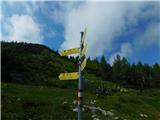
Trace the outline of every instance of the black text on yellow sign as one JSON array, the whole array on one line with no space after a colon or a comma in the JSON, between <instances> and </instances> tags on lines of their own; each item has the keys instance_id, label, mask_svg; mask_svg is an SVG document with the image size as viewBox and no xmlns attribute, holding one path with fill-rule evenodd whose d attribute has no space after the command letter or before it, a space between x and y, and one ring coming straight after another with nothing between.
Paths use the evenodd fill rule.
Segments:
<instances>
[{"instance_id":1,"label":"black text on yellow sign","mask_svg":"<svg viewBox=\"0 0 160 120\"><path fill-rule=\"evenodd\" d=\"M79 53L80 49L81 48L71 48L73 49L64 50L60 52L60 55L63 56L67 56L72 54L76 54Z\"/></svg>"},{"instance_id":2,"label":"black text on yellow sign","mask_svg":"<svg viewBox=\"0 0 160 120\"><path fill-rule=\"evenodd\" d=\"M60 80L75 80L79 78L79 72L72 72L70 73L62 73L58 76ZM71 48L73 49L64 50L60 52L60 55L63 56L68 56L68 55L80 53L80 48ZM84 42L86 35L87 30L86 27L82 37L82 42L81 40L82 44L82 49L81 47L82 50L80 56L81 60L83 56L84 57L85 57L85 53L87 48L87 44ZM85 69L84 68L86 67L87 62L86 57L81 64L80 67L81 71Z\"/></svg>"},{"instance_id":3,"label":"black text on yellow sign","mask_svg":"<svg viewBox=\"0 0 160 120\"><path fill-rule=\"evenodd\" d=\"M74 72L70 73L62 73L59 75L59 79L62 80L75 80L79 78L79 72Z\"/></svg>"}]
</instances>

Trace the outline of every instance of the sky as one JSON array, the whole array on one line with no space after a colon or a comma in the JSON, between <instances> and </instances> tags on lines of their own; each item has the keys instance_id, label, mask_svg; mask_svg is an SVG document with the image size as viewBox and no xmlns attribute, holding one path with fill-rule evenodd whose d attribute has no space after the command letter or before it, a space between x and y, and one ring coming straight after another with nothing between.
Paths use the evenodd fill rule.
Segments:
<instances>
[{"instance_id":1,"label":"sky","mask_svg":"<svg viewBox=\"0 0 160 120\"><path fill-rule=\"evenodd\" d=\"M1 40L22 42L35 43L43 44L56 51L60 51L66 49L72 48L79 47L80 39L80 32L87 28L86 40L87 44L87 49L86 56L92 58L90 59L101 58L103 54L108 62L112 65L114 61L117 54L121 56L126 58L131 63L141 61L142 63L153 64L156 62L160 63L160 2L158 1L130 1L118 1L80 1L76 2L70 1L19 1L1 1L0 19L1 23L1 27L0 34Z\"/></svg>"}]
</instances>

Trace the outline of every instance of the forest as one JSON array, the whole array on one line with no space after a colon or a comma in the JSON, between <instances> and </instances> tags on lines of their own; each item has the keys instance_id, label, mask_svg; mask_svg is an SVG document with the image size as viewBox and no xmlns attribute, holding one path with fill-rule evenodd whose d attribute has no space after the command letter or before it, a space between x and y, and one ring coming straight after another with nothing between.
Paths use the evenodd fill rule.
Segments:
<instances>
[{"instance_id":1,"label":"forest","mask_svg":"<svg viewBox=\"0 0 160 120\"><path fill-rule=\"evenodd\" d=\"M64 72L69 71L67 72L77 71L78 69L77 65L78 61L78 57L61 57L57 51L54 51L47 47L43 45L38 44L34 44L11 42L6 42L2 41L1 44L1 58L2 58L1 62L2 66L1 65L2 71L2 81L13 82L28 84L37 84L46 83L54 78L58 78L56 77L62 72ZM152 64L154 65L145 64L139 61L138 63L129 63L125 57L121 58L118 54L112 66L107 62L104 56L103 55L99 61L97 58L92 60L89 57L87 60L87 65L86 69L83 73L93 74L97 76L100 76L105 81L111 81L117 84L117 86L122 87L128 87L142 90L148 88L156 88L160 87L160 66L158 63Z\"/></svg>"}]
</instances>

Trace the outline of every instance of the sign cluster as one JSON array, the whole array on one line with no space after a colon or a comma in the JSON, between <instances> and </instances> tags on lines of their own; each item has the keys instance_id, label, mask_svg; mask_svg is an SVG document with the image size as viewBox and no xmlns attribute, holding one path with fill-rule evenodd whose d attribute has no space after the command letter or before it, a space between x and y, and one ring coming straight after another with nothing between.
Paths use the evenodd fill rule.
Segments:
<instances>
[{"instance_id":1,"label":"sign cluster","mask_svg":"<svg viewBox=\"0 0 160 120\"><path fill-rule=\"evenodd\" d=\"M85 53L87 48L87 44L84 42L86 34L87 29L85 29L85 32L84 30L83 35L81 41L82 44L81 44L80 48L73 48L66 50L61 51L60 54L62 56L66 56L79 53L79 59L80 59L84 58L83 59L82 63L80 63L80 68L82 72L86 66L87 62L87 59L85 57ZM59 79L62 80L75 80L79 78L80 77L79 73L80 74L79 72L72 72L70 73L62 73L59 75Z\"/></svg>"},{"instance_id":2,"label":"sign cluster","mask_svg":"<svg viewBox=\"0 0 160 120\"><path fill-rule=\"evenodd\" d=\"M80 48L74 48L66 50L61 51L60 54L62 56L67 56L72 54L76 54L79 53L79 63L78 61L79 65L78 63L79 67L79 71L77 72L66 73L62 73L59 75L59 79L62 80L74 80L78 79L78 95L77 93L78 97L77 95L78 100L77 98L78 108L78 120L81 120L82 116L81 113L82 115L83 99L83 85L82 72L86 66L87 62L87 59L85 57L85 53L87 48L87 44L84 42L86 34L87 29L86 28L84 32L81 32L81 35Z\"/></svg>"}]
</instances>

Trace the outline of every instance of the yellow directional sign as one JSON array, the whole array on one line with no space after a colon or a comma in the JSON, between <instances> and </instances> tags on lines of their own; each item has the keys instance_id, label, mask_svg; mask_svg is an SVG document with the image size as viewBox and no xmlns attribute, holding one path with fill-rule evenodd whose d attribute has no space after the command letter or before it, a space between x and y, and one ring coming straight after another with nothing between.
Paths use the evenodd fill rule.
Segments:
<instances>
[{"instance_id":1,"label":"yellow directional sign","mask_svg":"<svg viewBox=\"0 0 160 120\"><path fill-rule=\"evenodd\" d=\"M84 40L86 35L87 29L86 27L85 30L83 34L82 41L83 45L84 44Z\"/></svg>"},{"instance_id":2,"label":"yellow directional sign","mask_svg":"<svg viewBox=\"0 0 160 120\"><path fill-rule=\"evenodd\" d=\"M85 68L87 63L87 59L85 57L85 53L87 48L87 44L84 42L86 35L87 30L85 27L85 32L84 30L82 38L81 41L82 46L81 44L80 48L74 48L66 50L61 51L60 54L62 56L67 56L73 54L80 53L80 62L84 56L84 58L85 58L81 64L80 63L80 68L79 72L64 73L62 73L58 76L60 80L75 80L79 78L79 81L81 81L81 79L80 75L81 77L81 71L85 69L83 68Z\"/></svg>"},{"instance_id":3,"label":"yellow directional sign","mask_svg":"<svg viewBox=\"0 0 160 120\"><path fill-rule=\"evenodd\" d=\"M59 79L62 80L74 80L79 78L79 72L74 72L70 73L62 73L59 75Z\"/></svg>"},{"instance_id":4,"label":"yellow directional sign","mask_svg":"<svg viewBox=\"0 0 160 120\"><path fill-rule=\"evenodd\" d=\"M81 57L82 56L85 54L87 48L87 44L84 44L84 48L83 46Z\"/></svg>"},{"instance_id":5,"label":"yellow directional sign","mask_svg":"<svg viewBox=\"0 0 160 120\"><path fill-rule=\"evenodd\" d=\"M73 48L71 49L65 50L60 52L60 55L63 56L67 56L71 54L74 54L79 53L80 49L81 48Z\"/></svg>"},{"instance_id":6,"label":"yellow directional sign","mask_svg":"<svg viewBox=\"0 0 160 120\"><path fill-rule=\"evenodd\" d=\"M81 70L82 70L86 67L87 61L87 59L85 58L81 65Z\"/></svg>"}]
</instances>

